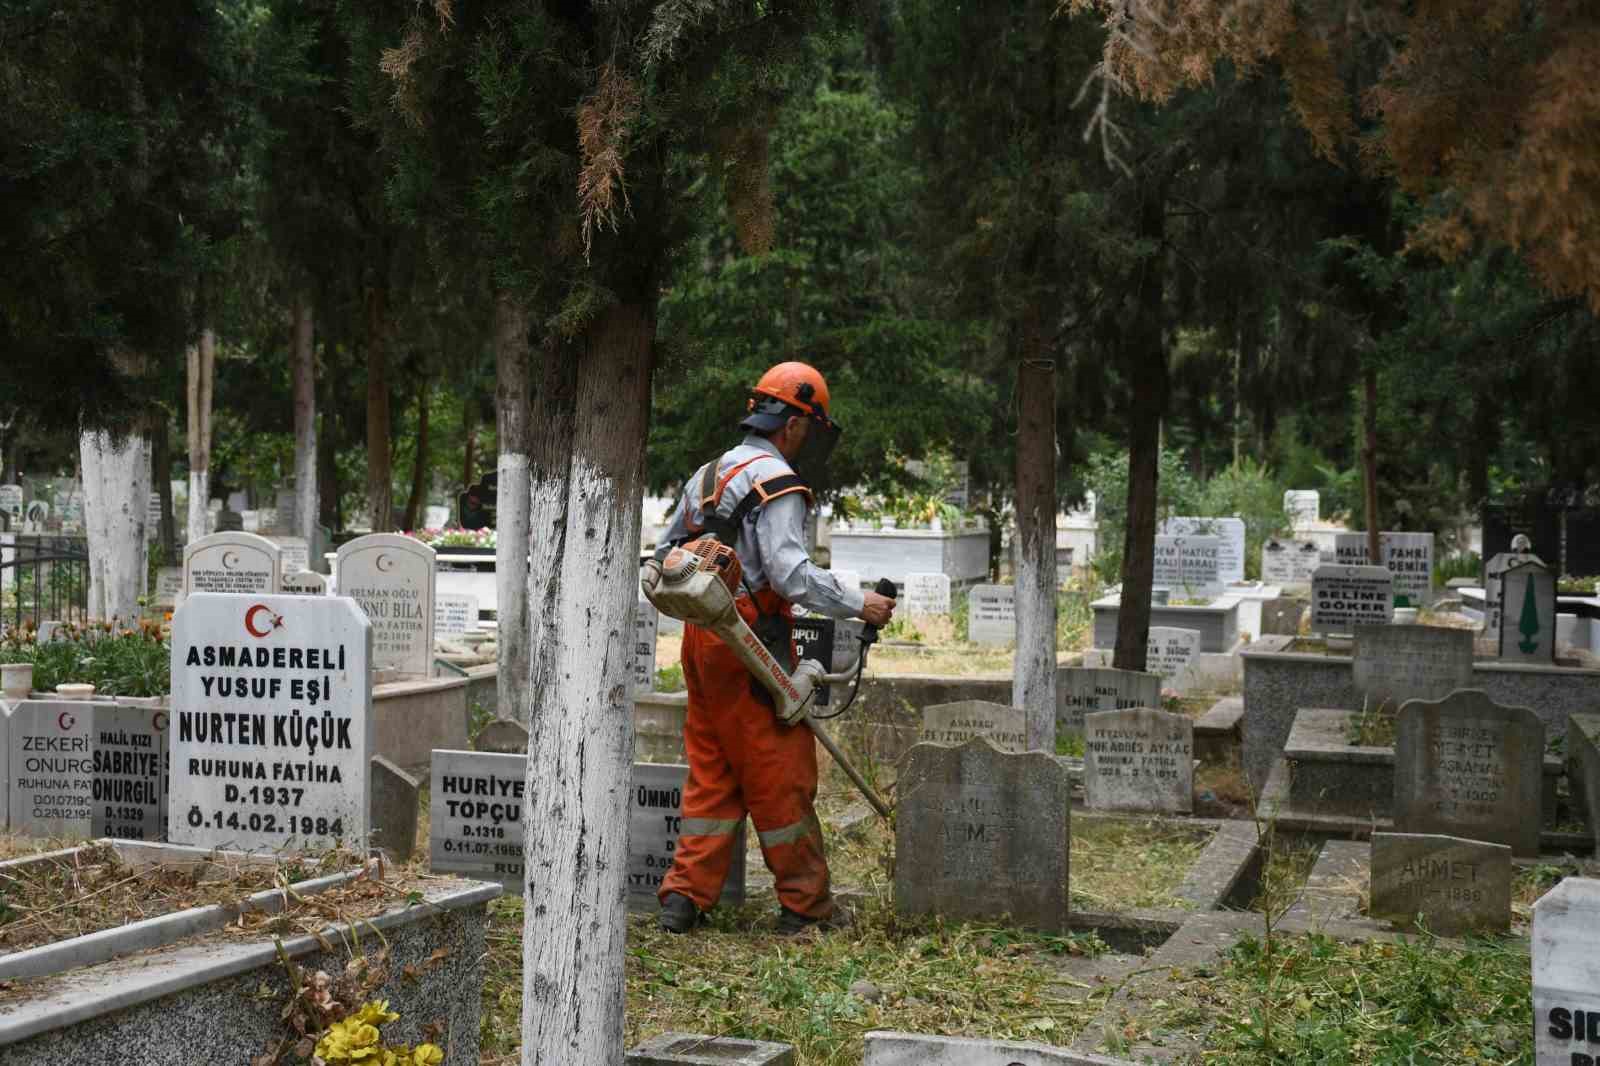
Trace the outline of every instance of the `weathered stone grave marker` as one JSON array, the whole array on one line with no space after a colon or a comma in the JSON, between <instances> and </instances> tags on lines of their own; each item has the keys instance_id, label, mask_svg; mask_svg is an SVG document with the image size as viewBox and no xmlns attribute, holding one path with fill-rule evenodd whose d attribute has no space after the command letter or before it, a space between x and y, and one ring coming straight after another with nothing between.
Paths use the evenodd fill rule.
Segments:
<instances>
[{"instance_id":1,"label":"weathered stone grave marker","mask_svg":"<svg viewBox=\"0 0 1600 1066\"><path fill-rule=\"evenodd\" d=\"M1420 917L1422 927L1439 936L1458 936L1469 932L1502 933L1509 931L1511 911L1512 851L1505 845L1444 835L1379 832L1372 835L1369 916L1409 927Z\"/></svg>"},{"instance_id":2,"label":"weathered stone grave marker","mask_svg":"<svg viewBox=\"0 0 1600 1066\"><path fill-rule=\"evenodd\" d=\"M1512 539L1512 551L1494 554L1485 564L1484 575L1485 603L1485 632L1492 637L1498 637L1501 627L1501 578L1510 567L1530 560L1544 565L1539 557L1531 553L1531 545L1526 535L1518 534Z\"/></svg>"},{"instance_id":3,"label":"weathered stone grave marker","mask_svg":"<svg viewBox=\"0 0 1600 1066\"><path fill-rule=\"evenodd\" d=\"M14 530L22 519L24 511L24 490L20 484L0 484L0 511L9 516L11 526Z\"/></svg>"},{"instance_id":4,"label":"weathered stone grave marker","mask_svg":"<svg viewBox=\"0 0 1600 1066\"><path fill-rule=\"evenodd\" d=\"M1242 519L1235 517L1180 516L1171 518L1163 522L1159 532L1164 535L1189 538L1211 536L1218 538L1217 577L1222 586L1245 581L1246 526Z\"/></svg>"},{"instance_id":5,"label":"weathered stone grave marker","mask_svg":"<svg viewBox=\"0 0 1600 1066\"><path fill-rule=\"evenodd\" d=\"M309 544L305 538L285 535L270 535L265 538L277 545L281 554L283 574L294 572L310 570L310 557Z\"/></svg>"},{"instance_id":6,"label":"weathered stone grave marker","mask_svg":"<svg viewBox=\"0 0 1600 1066\"><path fill-rule=\"evenodd\" d=\"M154 699L114 704L92 704L92 836L147 841L159 841L165 837L167 760L166 751L169 712Z\"/></svg>"},{"instance_id":7,"label":"weathered stone grave marker","mask_svg":"<svg viewBox=\"0 0 1600 1066\"><path fill-rule=\"evenodd\" d=\"M246 596L194 593L174 618L172 644L172 722L170 734L169 836L176 843L244 850L316 850L342 846L364 851L368 836L373 726L371 667L372 625L358 606L344 597Z\"/></svg>"},{"instance_id":8,"label":"weathered stone grave marker","mask_svg":"<svg viewBox=\"0 0 1600 1066\"><path fill-rule=\"evenodd\" d=\"M433 630L435 640L478 630L479 626L479 604L476 596L453 594L439 594L435 601Z\"/></svg>"},{"instance_id":9,"label":"weathered stone grave marker","mask_svg":"<svg viewBox=\"0 0 1600 1066\"><path fill-rule=\"evenodd\" d=\"M1155 673L1102 668L1062 667L1057 671L1058 728L1082 731L1086 713L1135 707L1154 707L1161 703L1161 678Z\"/></svg>"},{"instance_id":10,"label":"weathered stone grave marker","mask_svg":"<svg viewBox=\"0 0 1600 1066\"><path fill-rule=\"evenodd\" d=\"M1398 606L1420 607L1431 603L1434 547L1434 534L1415 532L1381 532L1380 536L1381 566L1393 575L1393 595ZM1371 566L1367 533L1358 531L1335 534L1335 563L1339 565Z\"/></svg>"},{"instance_id":11,"label":"weathered stone grave marker","mask_svg":"<svg viewBox=\"0 0 1600 1066\"><path fill-rule=\"evenodd\" d=\"M1498 638L1498 658L1502 661L1549 664L1554 662L1556 638L1556 587L1554 575L1538 560L1530 558L1510 563L1499 577L1500 600Z\"/></svg>"},{"instance_id":12,"label":"weathered stone grave marker","mask_svg":"<svg viewBox=\"0 0 1600 1066\"><path fill-rule=\"evenodd\" d=\"M497 719L485 726L478 734L475 740L475 746L478 751L525 755L528 749L529 739L528 730L518 722L504 719Z\"/></svg>"},{"instance_id":13,"label":"weathered stone grave marker","mask_svg":"<svg viewBox=\"0 0 1600 1066\"><path fill-rule=\"evenodd\" d=\"M1597 931L1600 927L1600 880L1569 876L1536 902L1533 909L1532 966L1534 1025L1538 1066L1595 1066L1600 1063L1600 951L1596 950Z\"/></svg>"},{"instance_id":14,"label":"weathered stone grave marker","mask_svg":"<svg viewBox=\"0 0 1600 1066\"><path fill-rule=\"evenodd\" d=\"M654 913L660 908L656 892L671 866L682 830L681 795L688 773L688 767L683 765L635 763L633 767L629 831L629 858L627 876L627 901L630 910L641 913ZM742 905L746 892L746 822L741 819L733 847L733 859L719 902L734 906Z\"/></svg>"},{"instance_id":15,"label":"weathered stone grave marker","mask_svg":"<svg viewBox=\"0 0 1600 1066\"><path fill-rule=\"evenodd\" d=\"M1389 624L1393 619L1393 592L1392 575L1380 566L1322 565L1314 572L1311 585L1311 630L1324 635L1349 635L1356 624L1367 623Z\"/></svg>"},{"instance_id":16,"label":"weathered stone grave marker","mask_svg":"<svg viewBox=\"0 0 1600 1066\"><path fill-rule=\"evenodd\" d=\"M1596 853L1600 855L1600 714L1571 714L1567 724L1567 769L1573 800L1581 815L1587 819L1596 843Z\"/></svg>"},{"instance_id":17,"label":"weathered stone grave marker","mask_svg":"<svg viewBox=\"0 0 1600 1066\"><path fill-rule=\"evenodd\" d=\"M434 604L436 589L436 552L416 539L398 534L371 534L351 540L337 550L338 595L353 598L372 622L374 668L415 676L429 676L432 669Z\"/></svg>"},{"instance_id":18,"label":"weathered stone grave marker","mask_svg":"<svg viewBox=\"0 0 1600 1066\"><path fill-rule=\"evenodd\" d=\"M23 836L58 837L68 840L90 839L94 835L93 758L94 736L93 703L55 700L24 700L11 709L9 731L9 819L11 831Z\"/></svg>"},{"instance_id":19,"label":"weathered stone grave marker","mask_svg":"<svg viewBox=\"0 0 1600 1066\"><path fill-rule=\"evenodd\" d=\"M1193 722L1188 716L1147 708L1095 712L1085 717L1084 787L1086 805L1092 809L1190 814L1193 809Z\"/></svg>"},{"instance_id":20,"label":"weathered stone grave marker","mask_svg":"<svg viewBox=\"0 0 1600 1066\"><path fill-rule=\"evenodd\" d=\"M1014 643L1016 638L1015 585L977 585L970 590L968 602L968 641L975 644L998 646Z\"/></svg>"},{"instance_id":21,"label":"weathered stone grave marker","mask_svg":"<svg viewBox=\"0 0 1600 1066\"><path fill-rule=\"evenodd\" d=\"M1165 680L1181 681L1200 653L1202 634L1197 630L1174 627L1153 627L1148 629L1147 669Z\"/></svg>"},{"instance_id":22,"label":"weathered stone grave marker","mask_svg":"<svg viewBox=\"0 0 1600 1066\"><path fill-rule=\"evenodd\" d=\"M905 611L909 617L925 617L950 614L951 590L949 575L941 573L907 573L904 584Z\"/></svg>"},{"instance_id":23,"label":"weathered stone grave marker","mask_svg":"<svg viewBox=\"0 0 1600 1066\"><path fill-rule=\"evenodd\" d=\"M1308 608L1308 600L1296 597L1282 597L1263 601L1261 615L1262 635L1284 635L1293 636L1299 634L1301 621Z\"/></svg>"},{"instance_id":24,"label":"weathered stone grave marker","mask_svg":"<svg viewBox=\"0 0 1600 1066\"><path fill-rule=\"evenodd\" d=\"M183 558L183 593L185 597L197 592L248 594L268 594L278 592L281 575L281 558L277 545L255 534L235 531L210 534L191 542L185 547Z\"/></svg>"},{"instance_id":25,"label":"weathered stone grave marker","mask_svg":"<svg viewBox=\"0 0 1600 1066\"><path fill-rule=\"evenodd\" d=\"M997 749L1007 752L1020 752L1026 750L1026 714L1024 710L982 700L967 700L926 707L923 712L922 727L918 742L960 745L976 737L986 737Z\"/></svg>"},{"instance_id":26,"label":"weathered stone grave marker","mask_svg":"<svg viewBox=\"0 0 1600 1066\"><path fill-rule=\"evenodd\" d=\"M184 585L184 570L180 567L160 567L157 572L155 586L152 592L151 605L159 610L166 611L174 610L182 598Z\"/></svg>"},{"instance_id":27,"label":"weathered stone grave marker","mask_svg":"<svg viewBox=\"0 0 1600 1066\"><path fill-rule=\"evenodd\" d=\"M1412 700L1401 706L1396 743L1394 820L1398 832L1443 834L1506 844L1520 857L1537 857L1542 819L1542 766L1545 738L1544 724L1528 708L1498 706L1482 691L1464 688L1436 701Z\"/></svg>"},{"instance_id":28,"label":"weathered stone grave marker","mask_svg":"<svg viewBox=\"0 0 1600 1066\"><path fill-rule=\"evenodd\" d=\"M1184 599L1209 599L1221 595L1223 588L1220 566L1221 536L1169 536L1157 535L1154 546L1154 583L1178 591Z\"/></svg>"},{"instance_id":29,"label":"weathered stone grave marker","mask_svg":"<svg viewBox=\"0 0 1600 1066\"><path fill-rule=\"evenodd\" d=\"M1022 925L1059 933L1067 927L1070 831L1068 770L1052 753L1004 753L980 737L957 747L915 744L904 757L898 787L901 796L896 819L895 903L898 913L909 915L935 914L958 919L990 919L1005 915Z\"/></svg>"},{"instance_id":30,"label":"weathered stone grave marker","mask_svg":"<svg viewBox=\"0 0 1600 1066\"><path fill-rule=\"evenodd\" d=\"M398 863L408 862L414 853L419 811L421 785L418 780L381 755L375 755L371 763L371 844L384 850Z\"/></svg>"},{"instance_id":31,"label":"weathered stone grave marker","mask_svg":"<svg viewBox=\"0 0 1600 1066\"><path fill-rule=\"evenodd\" d=\"M659 617L659 611L642 597L637 600L633 618L634 648L634 661L632 687L635 694L644 694L654 690L656 679L656 663Z\"/></svg>"},{"instance_id":32,"label":"weathered stone grave marker","mask_svg":"<svg viewBox=\"0 0 1600 1066\"><path fill-rule=\"evenodd\" d=\"M328 592L328 580L324 575L311 571L302 569L284 574L281 580L283 594L307 596L326 596Z\"/></svg>"},{"instance_id":33,"label":"weathered stone grave marker","mask_svg":"<svg viewBox=\"0 0 1600 1066\"><path fill-rule=\"evenodd\" d=\"M429 855L430 869L436 873L449 873L502 883L508 890L522 893L524 877L524 831L520 823L525 799L526 754L433 750L430 762L430 824Z\"/></svg>"},{"instance_id":34,"label":"weathered stone grave marker","mask_svg":"<svg viewBox=\"0 0 1600 1066\"><path fill-rule=\"evenodd\" d=\"M1291 517L1291 524L1296 525L1314 524L1320 521L1320 494L1315 490L1286 490L1283 496L1283 509Z\"/></svg>"},{"instance_id":35,"label":"weathered stone grave marker","mask_svg":"<svg viewBox=\"0 0 1600 1066\"><path fill-rule=\"evenodd\" d=\"M1395 711L1408 699L1441 699L1457 689L1471 688L1473 677L1473 634L1471 630L1436 627L1357 624L1354 629L1353 679L1357 690L1373 709L1385 704Z\"/></svg>"},{"instance_id":36,"label":"weathered stone grave marker","mask_svg":"<svg viewBox=\"0 0 1600 1066\"><path fill-rule=\"evenodd\" d=\"M1288 587L1308 586L1316 569L1321 565L1321 554L1316 542L1308 540L1284 540L1270 539L1263 543L1261 559L1262 580L1267 584Z\"/></svg>"}]
</instances>

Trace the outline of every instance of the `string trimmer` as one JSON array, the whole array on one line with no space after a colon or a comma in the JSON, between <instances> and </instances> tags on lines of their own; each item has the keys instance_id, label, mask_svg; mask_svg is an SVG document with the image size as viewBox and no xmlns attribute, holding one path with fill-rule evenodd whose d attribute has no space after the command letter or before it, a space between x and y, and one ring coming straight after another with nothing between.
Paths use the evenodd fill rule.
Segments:
<instances>
[{"instance_id":1,"label":"string trimmer","mask_svg":"<svg viewBox=\"0 0 1600 1066\"><path fill-rule=\"evenodd\" d=\"M851 702L859 689L868 650L877 637L877 626L863 626L860 656L847 669L829 674L815 659L801 659L791 675L740 616L734 602L743 571L736 555L727 545L713 539L700 539L670 550L661 561L649 560L644 566L640 584L647 600L665 615L708 629L728 645L771 695L778 718L792 723L802 719L878 814L888 819L891 808L878 796L809 711L819 685L853 683ZM885 578L879 581L877 590L881 595L894 596L894 585Z\"/></svg>"}]
</instances>

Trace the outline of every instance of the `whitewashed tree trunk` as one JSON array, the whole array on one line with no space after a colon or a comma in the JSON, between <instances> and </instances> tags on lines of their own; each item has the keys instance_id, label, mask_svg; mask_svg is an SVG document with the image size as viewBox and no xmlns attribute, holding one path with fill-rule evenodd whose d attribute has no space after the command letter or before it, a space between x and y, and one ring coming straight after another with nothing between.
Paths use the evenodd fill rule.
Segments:
<instances>
[{"instance_id":1,"label":"whitewashed tree trunk","mask_svg":"<svg viewBox=\"0 0 1600 1066\"><path fill-rule=\"evenodd\" d=\"M209 329L203 331L197 345L188 349L188 413L189 487L186 539L191 542L206 535L209 494L209 456L211 437L212 395L214 377L215 335Z\"/></svg>"},{"instance_id":2,"label":"whitewashed tree trunk","mask_svg":"<svg viewBox=\"0 0 1600 1066\"><path fill-rule=\"evenodd\" d=\"M1056 639L1057 617L1055 553L1055 378L1053 361L1026 359L1019 364L1017 385L1019 418L1016 445L1016 581L1014 594L1017 633L1013 678L1013 706L1026 711L1027 747L1054 753L1056 717Z\"/></svg>"},{"instance_id":3,"label":"whitewashed tree trunk","mask_svg":"<svg viewBox=\"0 0 1600 1066\"><path fill-rule=\"evenodd\" d=\"M496 399L498 434L496 525L497 667L497 717L528 723L531 705L525 680L531 675L528 614L530 470L529 346L527 317L522 307L503 294L495 304L494 339L497 364Z\"/></svg>"},{"instance_id":4,"label":"whitewashed tree trunk","mask_svg":"<svg viewBox=\"0 0 1600 1066\"><path fill-rule=\"evenodd\" d=\"M630 696L632 610L637 597L641 491L654 323L645 306L624 304L607 309L570 351L550 352L539 381L530 510L533 543L529 581L529 626L532 649L530 746L527 763L526 856L522 1062L527 1066L620 1066L624 1058L624 993L626 864L633 727Z\"/></svg>"},{"instance_id":5,"label":"whitewashed tree trunk","mask_svg":"<svg viewBox=\"0 0 1600 1066\"><path fill-rule=\"evenodd\" d=\"M317 548L315 535L318 511L317 441L312 305L308 296L301 292L295 302L291 366L295 447L294 467L295 487L295 511L292 528L293 534L305 539L314 559Z\"/></svg>"},{"instance_id":6,"label":"whitewashed tree trunk","mask_svg":"<svg viewBox=\"0 0 1600 1066\"><path fill-rule=\"evenodd\" d=\"M109 621L115 619L132 624L139 616L138 599L145 591L147 569L145 536L151 480L149 443L145 437L131 434L119 442L103 431L86 431L79 436L84 496L84 517L89 559L88 613L91 618Z\"/></svg>"}]
</instances>

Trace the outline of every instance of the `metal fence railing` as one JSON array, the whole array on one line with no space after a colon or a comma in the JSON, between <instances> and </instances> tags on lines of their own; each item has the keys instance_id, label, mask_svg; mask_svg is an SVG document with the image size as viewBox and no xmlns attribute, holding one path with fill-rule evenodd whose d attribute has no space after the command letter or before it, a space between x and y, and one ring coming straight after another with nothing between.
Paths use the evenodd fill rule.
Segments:
<instances>
[{"instance_id":1,"label":"metal fence railing","mask_svg":"<svg viewBox=\"0 0 1600 1066\"><path fill-rule=\"evenodd\" d=\"M22 627L25 623L37 627L43 621L57 621L84 624L88 619L88 558L85 538L76 536L19 534L11 535L9 543L0 543L0 628Z\"/></svg>"}]
</instances>

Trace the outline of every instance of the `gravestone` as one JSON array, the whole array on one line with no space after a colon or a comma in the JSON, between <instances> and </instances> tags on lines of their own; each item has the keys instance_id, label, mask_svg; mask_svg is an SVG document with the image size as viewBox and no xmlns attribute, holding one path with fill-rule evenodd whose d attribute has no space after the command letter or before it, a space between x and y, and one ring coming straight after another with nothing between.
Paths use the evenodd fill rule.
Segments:
<instances>
[{"instance_id":1,"label":"gravestone","mask_svg":"<svg viewBox=\"0 0 1600 1066\"><path fill-rule=\"evenodd\" d=\"M498 881L510 891L522 893L524 877L524 831L521 824L526 784L526 755L434 749L430 758L429 827L429 867L433 873L448 873L489 881Z\"/></svg>"},{"instance_id":2,"label":"gravestone","mask_svg":"<svg viewBox=\"0 0 1600 1066\"><path fill-rule=\"evenodd\" d=\"M1191 814L1193 807L1193 721L1187 717L1145 707L1092 713L1085 718L1084 786L1086 804L1090 809Z\"/></svg>"},{"instance_id":3,"label":"gravestone","mask_svg":"<svg viewBox=\"0 0 1600 1066\"><path fill-rule=\"evenodd\" d=\"M0 512L8 516L13 529L21 522L24 511L24 490L20 484L2 484L0 488Z\"/></svg>"},{"instance_id":4,"label":"gravestone","mask_svg":"<svg viewBox=\"0 0 1600 1066\"><path fill-rule=\"evenodd\" d=\"M67 840L91 839L94 834L94 704L79 701L24 700L11 709L9 725L9 820L11 832L22 836L57 837Z\"/></svg>"},{"instance_id":5,"label":"gravestone","mask_svg":"<svg viewBox=\"0 0 1600 1066\"><path fill-rule=\"evenodd\" d=\"M1293 525L1317 524L1320 520L1320 494L1315 490L1286 490L1283 496L1283 509L1289 516Z\"/></svg>"},{"instance_id":6,"label":"gravestone","mask_svg":"<svg viewBox=\"0 0 1600 1066\"><path fill-rule=\"evenodd\" d=\"M1567 771L1574 805L1587 821L1596 843L1596 853L1600 855L1600 714L1570 714L1567 725Z\"/></svg>"},{"instance_id":7,"label":"gravestone","mask_svg":"<svg viewBox=\"0 0 1600 1066\"><path fill-rule=\"evenodd\" d=\"M1015 585L977 585L970 590L968 602L968 641L975 644L998 646L1014 643L1016 638Z\"/></svg>"},{"instance_id":8,"label":"gravestone","mask_svg":"<svg viewBox=\"0 0 1600 1066\"><path fill-rule=\"evenodd\" d=\"M1184 599L1209 599L1220 595L1223 591L1220 563L1223 539L1217 536L1169 536L1157 535L1154 544L1154 583L1180 591Z\"/></svg>"},{"instance_id":9,"label":"gravestone","mask_svg":"<svg viewBox=\"0 0 1600 1066\"><path fill-rule=\"evenodd\" d=\"M303 569L284 574L281 580L282 592L285 594L307 596L326 596L328 592L328 579L322 574Z\"/></svg>"},{"instance_id":10,"label":"gravestone","mask_svg":"<svg viewBox=\"0 0 1600 1066\"><path fill-rule=\"evenodd\" d=\"M424 517L424 524L427 529L441 529L448 524L450 517L450 508L442 505L430 505L425 508Z\"/></svg>"},{"instance_id":11,"label":"gravestone","mask_svg":"<svg viewBox=\"0 0 1600 1066\"><path fill-rule=\"evenodd\" d=\"M358 537L338 548L336 563L339 596L354 598L372 622L373 668L413 676L427 676L431 673L436 570L434 550L411 537L385 533Z\"/></svg>"},{"instance_id":12,"label":"gravestone","mask_svg":"<svg viewBox=\"0 0 1600 1066\"><path fill-rule=\"evenodd\" d=\"M1534 1026L1538 1066L1595 1066L1600 1063L1600 951L1595 950L1600 928L1600 880L1568 876L1533 905L1532 972Z\"/></svg>"},{"instance_id":13,"label":"gravestone","mask_svg":"<svg viewBox=\"0 0 1600 1066\"><path fill-rule=\"evenodd\" d=\"M1541 559L1529 551L1529 545L1526 537L1519 535L1515 539L1512 551L1499 553L1491 556L1485 565L1484 580L1486 615L1484 628L1486 633L1497 639L1501 628L1501 605L1502 601L1501 578L1511 566L1531 561L1543 564Z\"/></svg>"},{"instance_id":14,"label":"gravestone","mask_svg":"<svg viewBox=\"0 0 1600 1066\"><path fill-rule=\"evenodd\" d=\"M308 542L303 537L282 535L273 535L265 537L278 546L281 554L283 573L310 570L310 552Z\"/></svg>"},{"instance_id":15,"label":"gravestone","mask_svg":"<svg viewBox=\"0 0 1600 1066\"><path fill-rule=\"evenodd\" d=\"M1554 575L1536 558L1511 563L1499 577L1499 595L1500 601L1497 656L1501 661L1553 665L1556 641L1556 585Z\"/></svg>"},{"instance_id":16,"label":"gravestone","mask_svg":"<svg viewBox=\"0 0 1600 1066\"><path fill-rule=\"evenodd\" d=\"M1388 624L1393 620L1393 599L1392 578L1388 571L1380 567L1327 564L1319 567L1314 573L1311 585L1311 630L1325 635L1349 635L1356 625L1369 623Z\"/></svg>"},{"instance_id":17,"label":"gravestone","mask_svg":"<svg viewBox=\"0 0 1600 1066\"><path fill-rule=\"evenodd\" d=\"M155 586L152 592L152 605L158 608L169 610L174 609L181 600L183 592L183 569L179 567L160 567L157 572Z\"/></svg>"},{"instance_id":18,"label":"gravestone","mask_svg":"<svg viewBox=\"0 0 1600 1066\"><path fill-rule=\"evenodd\" d=\"M158 539L160 534L160 525L163 515L160 491L151 491L148 495L146 521L146 537L150 540Z\"/></svg>"},{"instance_id":19,"label":"gravestone","mask_svg":"<svg viewBox=\"0 0 1600 1066\"><path fill-rule=\"evenodd\" d=\"M654 690L656 678L656 661L659 615L658 610L641 596L637 601L633 617L634 651L632 689L634 694L645 694Z\"/></svg>"},{"instance_id":20,"label":"gravestone","mask_svg":"<svg viewBox=\"0 0 1600 1066\"><path fill-rule=\"evenodd\" d=\"M897 789L894 896L897 912L907 916L936 915L953 919L991 920L1007 914L1016 924L1059 933L1067 928L1070 794L1067 767L1053 755L1042 752L1004 753L980 737L957 747L915 744L904 757Z\"/></svg>"},{"instance_id":21,"label":"gravestone","mask_svg":"<svg viewBox=\"0 0 1600 1066\"><path fill-rule=\"evenodd\" d=\"M355 602L342 597L245 596L196 593L189 596L174 618L171 648L172 722L170 733L169 836L176 843L251 851L312 850L345 846L364 851L367 843L373 734L371 624Z\"/></svg>"},{"instance_id":22,"label":"gravestone","mask_svg":"<svg viewBox=\"0 0 1600 1066\"><path fill-rule=\"evenodd\" d=\"M966 700L957 702L930 706L923 710L921 732L918 742L959 745L978 737L986 737L999 751L1020 752L1027 749L1025 710L981 700Z\"/></svg>"},{"instance_id":23,"label":"gravestone","mask_svg":"<svg viewBox=\"0 0 1600 1066\"><path fill-rule=\"evenodd\" d=\"M1471 688L1474 636L1471 630L1412 625L1405 626L1358 624L1354 630L1353 680L1358 694L1365 696L1371 708L1386 704L1394 711L1410 699L1441 699L1457 689Z\"/></svg>"},{"instance_id":24,"label":"gravestone","mask_svg":"<svg viewBox=\"0 0 1600 1066\"><path fill-rule=\"evenodd\" d=\"M144 706L125 703L92 705L92 802L91 832L93 836L154 842L163 839L166 810L166 749L169 714L157 699L137 701Z\"/></svg>"},{"instance_id":25,"label":"gravestone","mask_svg":"<svg viewBox=\"0 0 1600 1066\"><path fill-rule=\"evenodd\" d=\"M907 573L904 585L905 610L909 617L925 617L937 615L945 615L950 612L951 592L949 575L941 573Z\"/></svg>"},{"instance_id":26,"label":"gravestone","mask_svg":"<svg viewBox=\"0 0 1600 1066\"><path fill-rule=\"evenodd\" d=\"M1506 845L1444 835L1375 832L1372 836L1369 916L1409 928L1420 918L1420 925L1435 935L1453 937L1472 932L1487 934L1509 932L1511 912L1512 850Z\"/></svg>"},{"instance_id":27,"label":"gravestone","mask_svg":"<svg viewBox=\"0 0 1600 1066\"><path fill-rule=\"evenodd\" d=\"M518 722L505 719L496 719L485 726L477 735L474 741L476 750L486 752L526 755L529 744L529 734L527 729Z\"/></svg>"},{"instance_id":28,"label":"gravestone","mask_svg":"<svg viewBox=\"0 0 1600 1066\"><path fill-rule=\"evenodd\" d=\"M688 775L688 767L682 765L634 763L629 808L629 852L626 876L628 908L637 913L656 913L659 909L657 892L673 861L682 827L681 794ZM742 905L746 892L746 823L742 818L735 837L732 862L719 902L734 906Z\"/></svg>"},{"instance_id":29,"label":"gravestone","mask_svg":"<svg viewBox=\"0 0 1600 1066\"><path fill-rule=\"evenodd\" d=\"M1264 601L1261 610L1261 620L1262 635L1298 635L1300 631L1300 624L1308 607L1308 600L1301 598L1281 597Z\"/></svg>"},{"instance_id":30,"label":"gravestone","mask_svg":"<svg viewBox=\"0 0 1600 1066\"><path fill-rule=\"evenodd\" d=\"M1204 536L1218 537L1218 579L1222 585L1241 583L1245 580L1246 527L1242 519L1235 517L1216 517L1189 516L1171 518L1162 523L1159 533L1170 536L1190 538Z\"/></svg>"},{"instance_id":31,"label":"gravestone","mask_svg":"<svg viewBox=\"0 0 1600 1066\"><path fill-rule=\"evenodd\" d=\"M262 530L261 511L256 509L246 509L239 512L240 520L240 529L245 532L258 533Z\"/></svg>"},{"instance_id":32,"label":"gravestone","mask_svg":"<svg viewBox=\"0 0 1600 1066\"><path fill-rule=\"evenodd\" d=\"M622 1066L796 1066L795 1050L792 1045L724 1036L715 1036L669 1031L658 1034L628 1050Z\"/></svg>"},{"instance_id":33,"label":"gravestone","mask_svg":"<svg viewBox=\"0 0 1600 1066\"><path fill-rule=\"evenodd\" d=\"M435 601L434 624L434 638L438 639L458 635L479 629L479 604L476 596L453 594L438 594Z\"/></svg>"},{"instance_id":34,"label":"gravestone","mask_svg":"<svg viewBox=\"0 0 1600 1066\"><path fill-rule=\"evenodd\" d=\"M1181 679L1200 653L1202 637L1201 631L1174 627L1153 627L1148 629L1147 669L1165 680Z\"/></svg>"},{"instance_id":35,"label":"gravestone","mask_svg":"<svg viewBox=\"0 0 1600 1066\"><path fill-rule=\"evenodd\" d=\"M245 594L270 594L278 591L281 574L281 557L277 545L255 534L236 531L228 531L208 535L186 544L183 556L183 596L199 592Z\"/></svg>"},{"instance_id":36,"label":"gravestone","mask_svg":"<svg viewBox=\"0 0 1600 1066\"><path fill-rule=\"evenodd\" d=\"M1321 554L1316 542L1308 540L1284 540L1270 539L1263 543L1261 561L1262 582L1271 585L1300 587L1309 585L1314 572L1321 563Z\"/></svg>"},{"instance_id":37,"label":"gravestone","mask_svg":"<svg viewBox=\"0 0 1600 1066\"><path fill-rule=\"evenodd\" d=\"M1542 816L1542 765L1545 740L1545 727L1531 709L1496 705L1484 692L1465 688L1437 701L1412 700L1401 706L1395 749L1394 823L1397 832L1443 834L1505 844L1519 857L1537 857Z\"/></svg>"},{"instance_id":38,"label":"gravestone","mask_svg":"<svg viewBox=\"0 0 1600 1066\"><path fill-rule=\"evenodd\" d=\"M419 812L421 782L381 755L375 755L370 766L372 803L370 815L371 846L381 848L398 863L407 863L414 853Z\"/></svg>"},{"instance_id":39,"label":"gravestone","mask_svg":"<svg viewBox=\"0 0 1600 1066\"><path fill-rule=\"evenodd\" d=\"M1433 602L1432 589L1434 538L1432 533L1406 532L1381 532L1380 537L1381 565L1393 575L1393 593L1398 606L1421 607ZM1339 565L1362 566L1371 565L1367 534L1359 531L1339 533L1335 536L1335 563Z\"/></svg>"},{"instance_id":40,"label":"gravestone","mask_svg":"<svg viewBox=\"0 0 1600 1066\"><path fill-rule=\"evenodd\" d=\"M1122 670L1108 667L1102 668L1062 667L1057 670L1057 727L1082 732L1085 715L1093 712L1159 706L1161 697L1161 678L1155 673Z\"/></svg>"}]
</instances>

